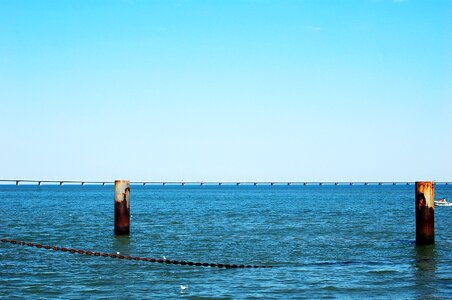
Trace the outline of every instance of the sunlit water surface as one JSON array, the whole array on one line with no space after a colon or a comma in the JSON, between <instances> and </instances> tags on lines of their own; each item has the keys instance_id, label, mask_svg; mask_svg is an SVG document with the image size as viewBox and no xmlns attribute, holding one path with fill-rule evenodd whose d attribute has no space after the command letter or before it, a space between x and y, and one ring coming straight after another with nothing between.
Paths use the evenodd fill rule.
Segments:
<instances>
[{"instance_id":1,"label":"sunlit water surface","mask_svg":"<svg viewBox=\"0 0 452 300\"><path fill-rule=\"evenodd\" d=\"M0 295L6 298L116 298L120 299L197 297L216 298L320 298L325 297L380 298L452 298L452 207L436 207L435 212L436 245L432 246L415 247L414 186L408 186L135 186L131 186L131 237L116 238L113 234L113 186L2 186L0 188L1 214L0 237L87 250L137 256L217 263L269 265L274 267L270 269L226 269L180 266L85 256L9 244L0 243ZM436 185L436 197L452 198L452 186Z\"/></svg>"}]
</instances>

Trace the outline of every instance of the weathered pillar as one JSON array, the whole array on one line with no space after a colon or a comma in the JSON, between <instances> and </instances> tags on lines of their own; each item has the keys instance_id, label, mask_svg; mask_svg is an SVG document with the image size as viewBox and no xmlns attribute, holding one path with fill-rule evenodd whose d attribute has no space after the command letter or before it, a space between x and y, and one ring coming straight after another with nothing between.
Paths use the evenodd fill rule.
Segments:
<instances>
[{"instance_id":1,"label":"weathered pillar","mask_svg":"<svg viewBox=\"0 0 452 300\"><path fill-rule=\"evenodd\" d=\"M130 181L126 180L116 180L115 183L114 207L115 215L115 230L114 228L115 235L130 235Z\"/></svg>"},{"instance_id":2,"label":"weathered pillar","mask_svg":"<svg viewBox=\"0 0 452 300\"><path fill-rule=\"evenodd\" d=\"M416 244L421 245L425 245L434 244L434 182L415 182L416 189L415 201L416 209Z\"/></svg>"}]
</instances>

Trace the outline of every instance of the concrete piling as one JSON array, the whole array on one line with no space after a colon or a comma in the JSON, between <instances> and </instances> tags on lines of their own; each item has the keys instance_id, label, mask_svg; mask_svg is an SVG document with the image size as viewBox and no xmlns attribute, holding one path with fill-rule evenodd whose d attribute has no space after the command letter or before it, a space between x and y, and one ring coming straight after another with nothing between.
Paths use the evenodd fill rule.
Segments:
<instances>
[{"instance_id":1,"label":"concrete piling","mask_svg":"<svg viewBox=\"0 0 452 300\"><path fill-rule=\"evenodd\" d=\"M114 220L115 218L114 231L115 235L130 235L130 181L126 180L115 180L114 207Z\"/></svg>"},{"instance_id":2,"label":"concrete piling","mask_svg":"<svg viewBox=\"0 0 452 300\"><path fill-rule=\"evenodd\" d=\"M434 182L415 182L415 200L416 222L416 244L421 245L425 245L434 244Z\"/></svg>"}]
</instances>

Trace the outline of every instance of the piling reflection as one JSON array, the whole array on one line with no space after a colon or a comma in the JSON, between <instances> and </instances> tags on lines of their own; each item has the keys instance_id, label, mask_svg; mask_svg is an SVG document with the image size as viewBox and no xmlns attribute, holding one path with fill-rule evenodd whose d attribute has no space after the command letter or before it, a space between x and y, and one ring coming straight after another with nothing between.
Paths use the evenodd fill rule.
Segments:
<instances>
[{"instance_id":1,"label":"piling reflection","mask_svg":"<svg viewBox=\"0 0 452 300\"><path fill-rule=\"evenodd\" d=\"M416 296L423 299L431 297L437 294L436 285L437 254L434 245L428 245L418 246L420 245L414 247L414 262L415 288L417 294Z\"/></svg>"},{"instance_id":2,"label":"piling reflection","mask_svg":"<svg viewBox=\"0 0 452 300\"><path fill-rule=\"evenodd\" d=\"M120 235L114 237L112 247L113 251L118 252L123 255L130 255L131 245L129 236L124 236Z\"/></svg>"}]
</instances>

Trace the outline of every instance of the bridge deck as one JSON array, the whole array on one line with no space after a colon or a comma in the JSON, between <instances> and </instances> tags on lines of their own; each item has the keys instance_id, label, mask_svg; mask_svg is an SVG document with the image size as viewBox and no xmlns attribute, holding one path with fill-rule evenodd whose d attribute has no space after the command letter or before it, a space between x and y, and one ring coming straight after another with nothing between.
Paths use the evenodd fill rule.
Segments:
<instances>
[{"instance_id":1,"label":"bridge deck","mask_svg":"<svg viewBox=\"0 0 452 300\"><path fill-rule=\"evenodd\" d=\"M243 185L252 186L276 186L274 185L280 186L284 185L288 186L323 185L365 185L363 186L372 185L414 185L415 182L403 181L334 181L256 181L131 181L130 184L135 185L140 185L144 186L149 185L160 185L164 186L169 185L198 185L202 186L207 185L216 185L221 186L226 185L230 186L231 185L239 186ZM13 184L17 185L22 184L34 184L39 185L43 184L64 185L72 184L79 185L84 185L88 184L93 185L113 185L115 181L94 181L72 180L40 180L18 179L0 179L0 184ZM435 182L435 184L442 185L452 185L452 182Z\"/></svg>"}]
</instances>

